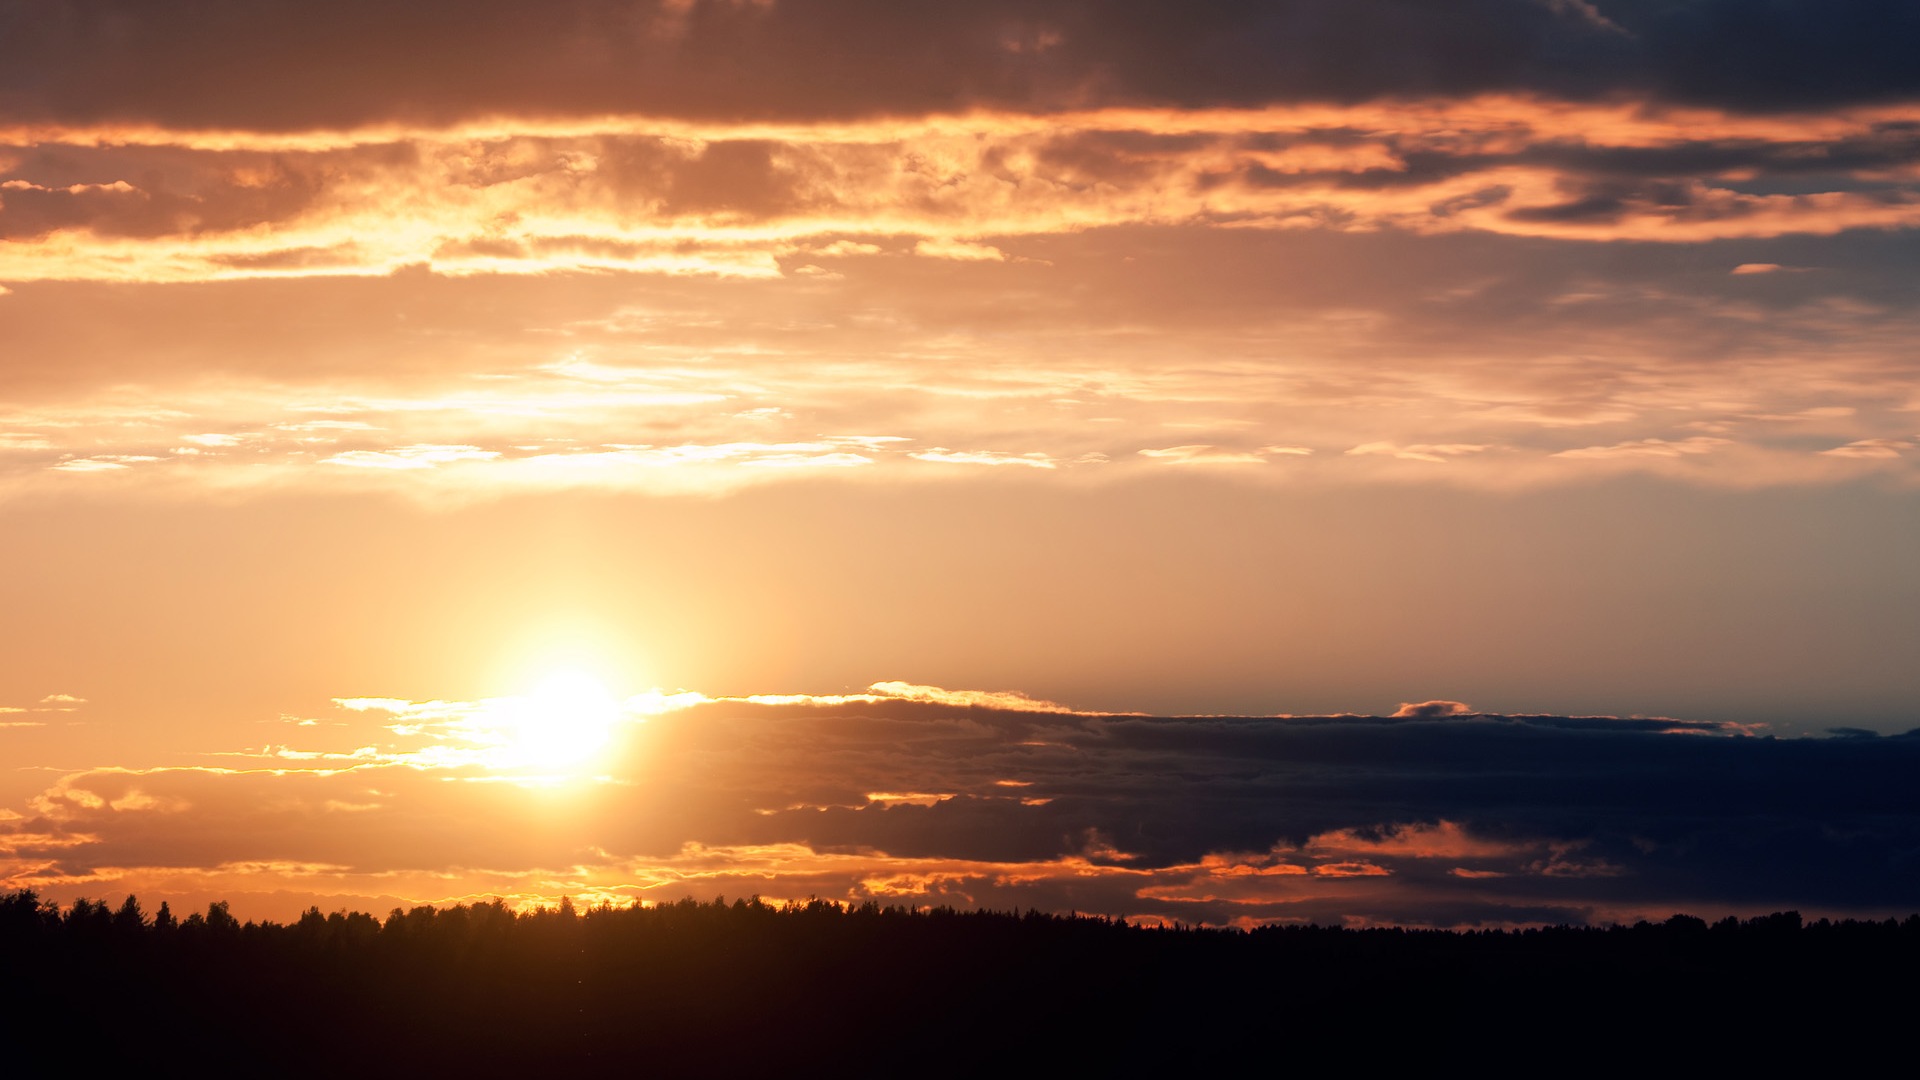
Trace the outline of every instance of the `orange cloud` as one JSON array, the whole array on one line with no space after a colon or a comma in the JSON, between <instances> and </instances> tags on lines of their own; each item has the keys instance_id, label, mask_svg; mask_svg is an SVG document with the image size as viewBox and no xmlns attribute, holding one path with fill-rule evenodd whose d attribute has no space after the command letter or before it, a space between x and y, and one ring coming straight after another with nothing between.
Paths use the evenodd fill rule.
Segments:
<instances>
[{"instance_id":1,"label":"orange cloud","mask_svg":"<svg viewBox=\"0 0 1920 1080\"><path fill-rule=\"evenodd\" d=\"M1370 877L1382 877L1391 875L1393 871L1369 861L1342 861L1344 862L1325 863L1314 866L1311 871L1315 876L1337 878Z\"/></svg>"},{"instance_id":2,"label":"orange cloud","mask_svg":"<svg viewBox=\"0 0 1920 1080\"><path fill-rule=\"evenodd\" d=\"M1747 145L1757 160L1813 142L1875 138L1899 117L1894 107L1779 119L1497 96L1477 99L1236 110L1111 109L1046 116L983 112L867 123L693 125L625 116L554 123L523 121L286 135L77 128L0 131L0 143L66 145L99 156L101 169L135 148L177 155L187 189L146 188L126 177L54 186L23 176L6 181L0 199L33 197L42 230L0 250L0 280L176 281L388 272L425 264L444 274L541 273L569 269L756 277L781 275L780 257L802 249L842 255L883 246L852 237L902 238L923 257L996 262L1009 256L993 239L1134 224L1218 223L1240 227L1480 231L1573 239L1678 241L1911 226L1920 222L1920 196L1836 190L1792 195L1746 193L1710 177L1663 178L1659 189L1582 199L1588 179L1573 156L1699 145ZM1404 179L1410 153L1460 162L1419 183ZM258 155L261 166L228 165L231 155Z\"/></svg>"},{"instance_id":3,"label":"orange cloud","mask_svg":"<svg viewBox=\"0 0 1920 1080\"><path fill-rule=\"evenodd\" d=\"M1895 107L1776 116L1494 96L1248 109L1093 109L1038 116L1002 111L836 123L725 124L626 116L277 134L74 129L40 131L84 179L48 174L47 156L11 155L0 269L8 336L25 343L0 418L0 495L71 491L148 499L288 491L397 493L433 506L571 488L706 495L829 475L851 485L1028 474L1033 482L1098 485L1182 467L1267 484L1432 483L1511 490L1579 482L1595 471L1645 473L1731 487L1826 483L1873 475L1911 483L1920 464L1899 454L1912 313L1837 271L1696 276L1612 274L1528 241L1525 271L1448 263L1489 236L1556 235L1564 242L1747 235L1891 224L1915 205L1900 181L1868 180L1847 162L1902 155ZM72 335L58 328L76 313L44 298L138 284L196 284L161 311ZM1823 153L1832 190L1787 198L1734 178L1727 155L1784 175ZM308 326L295 342L279 331L321 295L389 306L396 317ZM1848 408L1822 421L1832 454L1754 429L1756 420ZM212 350L183 337L258 305L254 329ZM486 328L428 297L472 296ZM187 356L222 367L218 380L188 370ZM1145 234L1170 245L1148 257Z\"/></svg>"},{"instance_id":4,"label":"orange cloud","mask_svg":"<svg viewBox=\"0 0 1920 1080\"><path fill-rule=\"evenodd\" d=\"M1396 718L1409 718L1430 719L1454 716L1465 716L1474 715L1472 708L1464 703L1445 700L1431 700L1418 703L1401 703L1391 717Z\"/></svg>"},{"instance_id":5,"label":"orange cloud","mask_svg":"<svg viewBox=\"0 0 1920 1080\"><path fill-rule=\"evenodd\" d=\"M1436 858L1453 860L1506 858L1535 849L1537 845L1497 841L1474 836L1456 822L1443 820L1437 823L1386 826L1373 830L1344 829L1316 835L1301 850L1314 855L1363 855L1371 859L1388 857L1425 859Z\"/></svg>"},{"instance_id":6,"label":"orange cloud","mask_svg":"<svg viewBox=\"0 0 1920 1080\"><path fill-rule=\"evenodd\" d=\"M1350 448L1345 453L1352 456L1387 455L1402 460L1419 461L1443 464L1456 457L1483 452L1494 448L1485 444L1415 444L1403 446L1388 442L1372 442Z\"/></svg>"},{"instance_id":7,"label":"orange cloud","mask_svg":"<svg viewBox=\"0 0 1920 1080\"><path fill-rule=\"evenodd\" d=\"M1605 446L1596 446L1560 451L1553 456L1562 458L1596 460L1640 456L1663 457L1667 458L1712 453L1721 448L1732 445L1732 440L1705 436L1697 436L1675 441L1658 438L1651 438Z\"/></svg>"}]
</instances>

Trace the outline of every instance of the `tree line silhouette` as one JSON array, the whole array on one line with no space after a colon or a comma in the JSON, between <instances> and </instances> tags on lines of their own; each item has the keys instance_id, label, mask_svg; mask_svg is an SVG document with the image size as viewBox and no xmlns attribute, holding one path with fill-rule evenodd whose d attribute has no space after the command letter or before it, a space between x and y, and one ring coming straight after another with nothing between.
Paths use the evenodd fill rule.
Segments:
<instances>
[{"instance_id":1,"label":"tree line silhouette","mask_svg":"<svg viewBox=\"0 0 1920 1080\"><path fill-rule=\"evenodd\" d=\"M1796 911L1712 923L1687 915L1629 926L1453 931L1284 925L1244 930L1143 927L1104 917L748 899L516 911L499 901L394 910L387 916L312 908L290 923L238 921L224 901L179 918L165 903L150 915L135 898L58 905L27 889L0 898L0 1017L10 1041L151 1071L496 1075L566 1066L652 1073L692 1068L728 1076L771 1070L976 1075L982 1072L1237 1068L1251 1058L1318 1065L1403 1062L1467 1053L1482 1061L1558 1060L1577 1047L1583 1061L1628 1064L1657 1044L1719 1064L1818 1054L1828 1069L1903 1038L1919 993L1920 919L1804 921Z\"/></svg>"}]
</instances>

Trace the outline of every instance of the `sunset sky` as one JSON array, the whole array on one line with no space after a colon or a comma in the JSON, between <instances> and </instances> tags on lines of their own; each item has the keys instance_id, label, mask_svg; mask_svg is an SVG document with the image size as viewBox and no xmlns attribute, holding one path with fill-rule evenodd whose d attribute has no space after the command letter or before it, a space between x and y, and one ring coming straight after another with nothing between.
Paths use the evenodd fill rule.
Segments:
<instances>
[{"instance_id":1,"label":"sunset sky","mask_svg":"<svg viewBox=\"0 0 1920 1080\"><path fill-rule=\"evenodd\" d=\"M505 896L514 903L740 896L1066 909L1220 925L1292 920L1495 925L1778 910L1883 915L1919 908L1920 675L1920 6L1894 0L1270 0L1266 2L711 0L0 2L0 887L195 906L226 897L243 918Z\"/></svg>"}]
</instances>

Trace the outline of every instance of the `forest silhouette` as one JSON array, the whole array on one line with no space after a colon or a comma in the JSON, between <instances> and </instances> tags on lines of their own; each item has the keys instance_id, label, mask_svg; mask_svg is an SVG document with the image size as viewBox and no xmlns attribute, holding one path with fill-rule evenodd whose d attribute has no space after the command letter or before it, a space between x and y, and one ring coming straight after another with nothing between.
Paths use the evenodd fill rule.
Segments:
<instances>
[{"instance_id":1,"label":"forest silhouette","mask_svg":"<svg viewBox=\"0 0 1920 1080\"><path fill-rule=\"evenodd\" d=\"M514 911L500 901L394 910L386 917L313 908L291 923L239 921L222 901L180 919L166 906L79 900L64 908L27 890L0 897L0 1016L11 1046L41 1060L196 1074L501 1075L566 1068L653 1074L689 1069L719 1075L1079 1073L1401 1063L1460 1057L1569 1071L1678 1055L1720 1065L1804 1055L1845 1070L1905 1038L1920 965L1920 918L1805 922L1796 911L1713 923L1686 915L1621 927L1467 931L1269 925L1258 929L1150 928L1095 916L740 900Z\"/></svg>"}]
</instances>

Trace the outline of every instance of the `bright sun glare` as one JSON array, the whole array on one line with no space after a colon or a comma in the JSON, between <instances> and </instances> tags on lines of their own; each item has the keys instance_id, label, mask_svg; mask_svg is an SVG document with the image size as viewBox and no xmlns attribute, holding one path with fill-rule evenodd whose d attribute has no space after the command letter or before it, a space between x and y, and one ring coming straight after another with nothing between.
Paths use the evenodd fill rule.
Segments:
<instances>
[{"instance_id":1,"label":"bright sun glare","mask_svg":"<svg viewBox=\"0 0 1920 1080\"><path fill-rule=\"evenodd\" d=\"M499 749L501 763L516 767L561 768L580 766L607 748L622 713L620 704L597 678L578 671L564 671L548 676L526 695L505 700L500 728L504 739Z\"/></svg>"}]
</instances>

